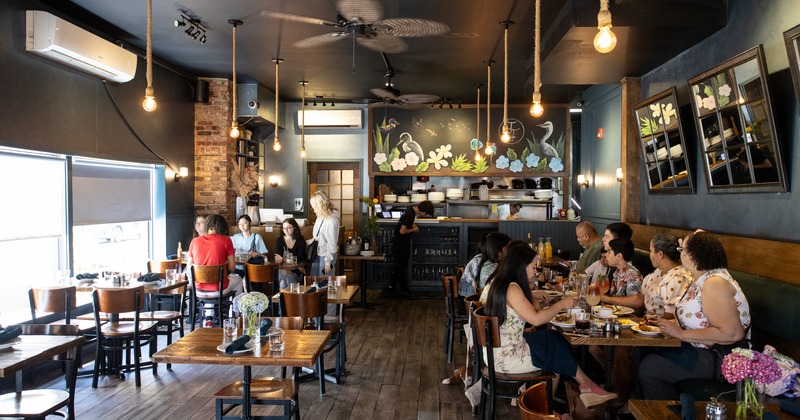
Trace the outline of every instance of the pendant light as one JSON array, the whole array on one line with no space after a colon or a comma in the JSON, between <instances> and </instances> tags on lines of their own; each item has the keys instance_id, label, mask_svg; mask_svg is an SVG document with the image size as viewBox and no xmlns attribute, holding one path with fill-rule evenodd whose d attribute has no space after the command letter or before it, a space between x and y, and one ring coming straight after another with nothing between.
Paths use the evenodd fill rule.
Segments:
<instances>
[{"instance_id":1,"label":"pendant light","mask_svg":"<svg viewBox=\"0 0 800 420\"><path fill-rule=\"evenodd\" d=\"M503 143L508 143L510 140L510 136L508 122L508 114L507 110L508 102L508 28L512 21L500 22L505 25L504 32L504 92L503 115L503 123L501 136L500 138Z\"/></svg>"},{"instance_id":2,"label":"pendant light","mask_svg":"<svg viewBox=\"0 0 800 420\"><path fill-rule=\"evenodd\" d=\"M145 94L145 98L142 104L145 111L152 112L158 107L154 95L154 90L152 84L152 0L148 0L147 5L147 23L146 46L146 82L147 84Z\"/></svg>"},{"instance_id":3,"label":"pendant light","mask_svg":"<svg viewBox=\"0 0 800 420\"><path fill-rule=\"evenodd\" d=\"M616 35L611 30L611 14L608 8L608 0L600 0L601 7L597 17L598 17L598 29L599 31L594 38L593 43L596 50L601 53L606 53L610 52L615 48L617 41Z\"/></svg>"},{"instance_id":4,"label":"pendant light","mask_svg":"<svg viewBox=\"0 0 800 420\"><path fill-rule=\"evenodd\" d=\"M230 132L230 137L234 138L238 138L240 134L237 115L237 93L236 70L236 36L237 26L244 24L241 20L231 19L227 22L232 25L232 103L232 120Z\"/></svg>"},{"instance_id":5,"label":"pendant light","mask_svg":"<svg viewBox=\"0 0 800 420\"><path fill-rule=\"evenodd\" d=\"M491 120L490 116L491 108L490 104L491 102L491 66L492 60L489 60L487 67L487 130L486 143L485 154L490 157L493 153L493 149L491 147Z\"/></svg>"},{"instance_id":6,"label":"pendant light","mask_svg":"<svg viewBox=\"0 0 800 420\"><path fill-rule=\"evenodd\" d=\"M273 58L271 62L275 63L275 126L273 148L276 151L281 151L281 146L280 141L278 135L278 124L279 92L279 64L285 60L279 58Z\"/></svg>"},{"instance_id":7,"label":"pendant light","mask_svg":"<svg viewBox=\"0 0 800 420\"><path fill-rule=\"evenodd\" d=\"M302 86L301 114L303 123L301 126L301 151L300 155L302 159L306 157L304 132L305 122L306 86L309 82L304 80L299 82Z\"/></svg>"},{"instance_id":8,"label":"pendant light","mask_svg":"<svg viewBox=\"0 0 800 420\"><path fill-rule=\"evenodd\" d=\"M544 109L541 103L541 95L540 91L541 83L541 76L540 43L541 31L540 0L536 0L535 8L535 35L534 58L534 92L532 98L532 105L530 108L530 114L534 117L540 117L543 115Z\"/></svg>"},{"instance_id":9,"label":"pendant light","mask_svg":"<svg viewBox=\"0 0 800 420\"><path fill-rule=\"evenodd\" d=\"M480 132L480 94L481 88L480 90L481 83L476 84L477 89L476 110L477 117L476 118L476 136L475 140L477 141L475 149L475 161L478 162L483 158L480 152L480 146L478 146L479 142Z\"/></svg>"}]
</instances>

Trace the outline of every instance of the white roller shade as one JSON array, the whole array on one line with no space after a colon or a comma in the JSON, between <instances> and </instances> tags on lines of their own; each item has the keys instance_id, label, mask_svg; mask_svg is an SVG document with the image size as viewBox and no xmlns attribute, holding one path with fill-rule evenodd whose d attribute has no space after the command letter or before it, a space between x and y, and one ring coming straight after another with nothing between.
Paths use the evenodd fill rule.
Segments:
<instances>
[{"instance_id":1,"label":"white roller shade","mask_svg":"<svg viewBox=\"0 0 800 420\"><path fill-rule=\"evenodd\" d=\"M85 225L128 222L150 220L152 216L152 179L153 169L152 165L132 166L125 166L81 160L75 159L72 168L72 191L73 225Z\"/></svg>"}]
</instances>

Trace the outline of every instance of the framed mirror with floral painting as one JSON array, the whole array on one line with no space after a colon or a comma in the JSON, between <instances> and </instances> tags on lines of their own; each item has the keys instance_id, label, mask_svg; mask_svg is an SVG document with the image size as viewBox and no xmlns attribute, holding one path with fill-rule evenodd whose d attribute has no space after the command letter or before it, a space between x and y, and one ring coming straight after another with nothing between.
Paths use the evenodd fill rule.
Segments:
<instances>
[{"instance_id":1,"label":"framed mirror with floral painting","mask_svg":"<svg viewBox=\"0 0 800 420\"><path fill-rule=\"evenodd\" d=\"M800 107L800 24L784 32L784 37L789 61L789 65L793 81L794 89L798 105Z\"/></svg>"},{"instance_id":2,"label":"framed mirror with floral painting","mask_svg":"<svg viewBox=\"0 0 800 420\"><path fill-rule=\"evenodd\" d=\"M686 147L678 108L675 86L635 105L633 109L637 123L642 153L650 192L677 193L693 193L693 183L691 170L686 152Z\"/></svg>"}]
</instances>

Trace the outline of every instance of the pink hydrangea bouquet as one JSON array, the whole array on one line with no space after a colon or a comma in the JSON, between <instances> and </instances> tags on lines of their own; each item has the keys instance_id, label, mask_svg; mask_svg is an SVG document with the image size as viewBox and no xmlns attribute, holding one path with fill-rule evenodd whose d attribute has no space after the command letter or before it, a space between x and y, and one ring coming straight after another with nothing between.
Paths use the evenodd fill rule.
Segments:
<instances>
[{"instance_id":1,"label":"pink hydrangea bouquet","mask_svg":"<svg viewBox=\"0 0 800 420\"><path fill-rule=\"evenodd\" d=\"M773 358L757 351L741 348L734 348L732 352L724 357L721 368L723 375L728 382L737 385L737 400L736 419L744 418L747 412L751 411L760 419L763 414L763 407L760 400L759 395L763 398L763 392L764 386L777 380L782 376L779 366Z\"/></svg>"}]
</instances>

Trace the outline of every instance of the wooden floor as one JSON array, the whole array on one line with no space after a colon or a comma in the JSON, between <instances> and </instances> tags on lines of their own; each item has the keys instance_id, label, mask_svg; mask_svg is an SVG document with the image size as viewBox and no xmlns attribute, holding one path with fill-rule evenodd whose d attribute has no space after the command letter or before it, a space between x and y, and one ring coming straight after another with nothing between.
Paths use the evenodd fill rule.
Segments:
<instances>
[{"instance_id":1,"label":"wooden floor","mask_svg":"<svg viewBox=\"0 0 800 420\"><path fill-rule=\"evenodd\" d=\"M454 364L448 364L443 353L444 330L444 298L414 300L382 299L379 291L369 291L369 301L378 303L373 311L349 307L345 312L347 327L347 375L342 385L327 383L326 395L320 397L317 381L304 382L300 389L300 412L303 419L472 419L469 402L464 395L463 385L443 385L442 379L449 377L457 366L465 363L465 345L456 342ZM173 365L171 372L160 364L158 375L153 375L150 369L143 372L141 389L135 387L132 374L124 381L114 377L102 377L98 389L91 389L91 378L79 378L76 399L77 419L214 419L213 394L227 384L241 379L242 368L233 366ZM504 400L498 400L497 417L518 418L517 409ZM254 368L253 376L277 376L277 368ZM64 387L62 378L44 385L50 387ZM272 413L275 409L258 407L253 414ZM332 352L326 360L326 366L333 366Z\"/></svg>"}]
</instances>

